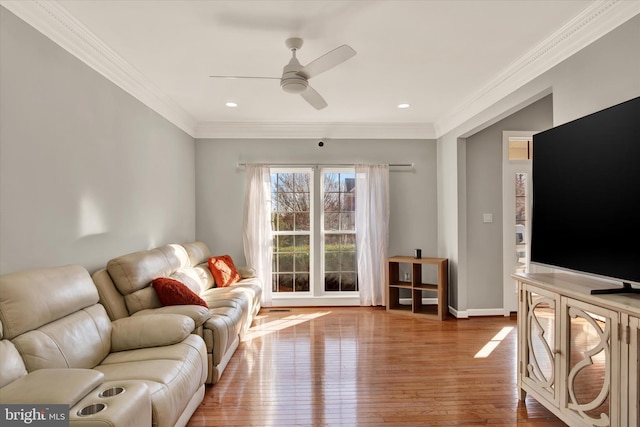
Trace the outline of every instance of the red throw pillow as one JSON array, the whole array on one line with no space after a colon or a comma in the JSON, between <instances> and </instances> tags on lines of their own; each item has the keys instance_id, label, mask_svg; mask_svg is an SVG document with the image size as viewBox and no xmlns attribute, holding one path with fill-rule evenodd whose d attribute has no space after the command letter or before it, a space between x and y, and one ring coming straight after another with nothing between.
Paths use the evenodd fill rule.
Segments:
<instances>
[{"instance_id":1,"label":"red throw pillow","mask_svg":"<svg viewBox=\"0 0 640 427\"><path fill-rule=\"evenodd\" d=\"M206 302L185 285L177 280L165 277L153 279L152 286L156 292L163 306L182 305L200 305L206 307L208 307Z\"/></svg>"},{"instance_id":2,"label":"red throw pillow","mask_svg":"<svg viewBox=\"0 0 640 427\"><path fill-rule=\"evenodd\" d=\"M208 264L209 268L214 278L217 287L227 287L234 283L238 282L241 278L240 274L237 271L232 259L229 255L224 255L208 258Z\"/></svg>"}]
</instances>

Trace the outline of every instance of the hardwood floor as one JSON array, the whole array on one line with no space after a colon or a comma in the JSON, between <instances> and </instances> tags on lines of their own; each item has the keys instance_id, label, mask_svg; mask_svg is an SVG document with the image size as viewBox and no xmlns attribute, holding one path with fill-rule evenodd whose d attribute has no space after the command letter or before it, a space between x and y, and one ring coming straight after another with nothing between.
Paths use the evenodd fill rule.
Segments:
<instances>
[{"instance_id":1,"label":"hardwood floor","mask_svg":"<svg viewBox=\"0 0 640 427\"><path fill-rule=\"evenodd\" d=\"M478 317L462 320L451 318L443 322L387 312L382 308L326 308L263 309L253 327L232 358L219 383L207 388L204 400L189 422L187 427L216 426L312 426L335 425L458 426L566 426L529 396L524 403L518 402L516 388L516 319L501 317ZM486 356L476 357L483 348Z\"/></svg>"}]
</instances>

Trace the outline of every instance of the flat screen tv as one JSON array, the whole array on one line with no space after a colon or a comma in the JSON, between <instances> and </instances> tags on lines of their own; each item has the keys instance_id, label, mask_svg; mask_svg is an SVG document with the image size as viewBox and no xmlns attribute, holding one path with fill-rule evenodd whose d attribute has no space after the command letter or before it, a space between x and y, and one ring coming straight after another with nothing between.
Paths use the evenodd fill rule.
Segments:
<instances>
[{"instance_id":1,"label":"flat screen tv","mask_svg":"<svg viewBox=\"0 0 640 427\"><path fill-rule=\"evenodd\" d=\"M639 97L534 135L533 140L531 259L532 263L594 275L622 282L623 286L610 289L597 290L591 293L627 292L635 293L640 291L640 97Z\"/></svg>"}]
</instances>

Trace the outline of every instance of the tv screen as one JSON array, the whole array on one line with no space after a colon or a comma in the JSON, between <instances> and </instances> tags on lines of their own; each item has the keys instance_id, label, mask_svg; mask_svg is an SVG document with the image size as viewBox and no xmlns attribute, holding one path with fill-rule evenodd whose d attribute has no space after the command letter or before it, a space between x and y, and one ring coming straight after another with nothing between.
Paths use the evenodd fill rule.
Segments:
<instances>
[{"instance_id":1,"label":"tv screen","mask_svg":"<svg viewBox=\"0 0 640 427\"><path fill-rule=\"evenodd\" d=\"M640 96L623 103L534 135L533 140L533 188L531 258L533 263L601 276L629 283L640 284Z\"/></svg>"}]
</instances>

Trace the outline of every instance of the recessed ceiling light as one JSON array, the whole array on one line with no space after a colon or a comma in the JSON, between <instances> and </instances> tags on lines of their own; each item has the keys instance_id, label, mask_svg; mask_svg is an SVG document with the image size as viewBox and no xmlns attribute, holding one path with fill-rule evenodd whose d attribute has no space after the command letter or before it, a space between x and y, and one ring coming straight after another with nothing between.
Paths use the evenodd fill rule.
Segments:
<instances>
[{"instance_id":1,"label":"recessed ceiling light","mask_svg":"<svg viewBox=\"0 0 640 427\"><path fill-rule=\"evenodd\" d=\"M234 108L238 106L238 104L234 102L226 102L225 104L227 107Z\"/></svg>"},{"instance_id":2,"label":"recessed ceiling light","mask_svg":"<svg viewBox=\"0 0 640 427\"><path fill-rule=\"evenodd\" d=\"M410 107L410 104L406 103L402 103L398 105L397 108L402 109L406 109Z\"/></svg>"}]
</instances>

